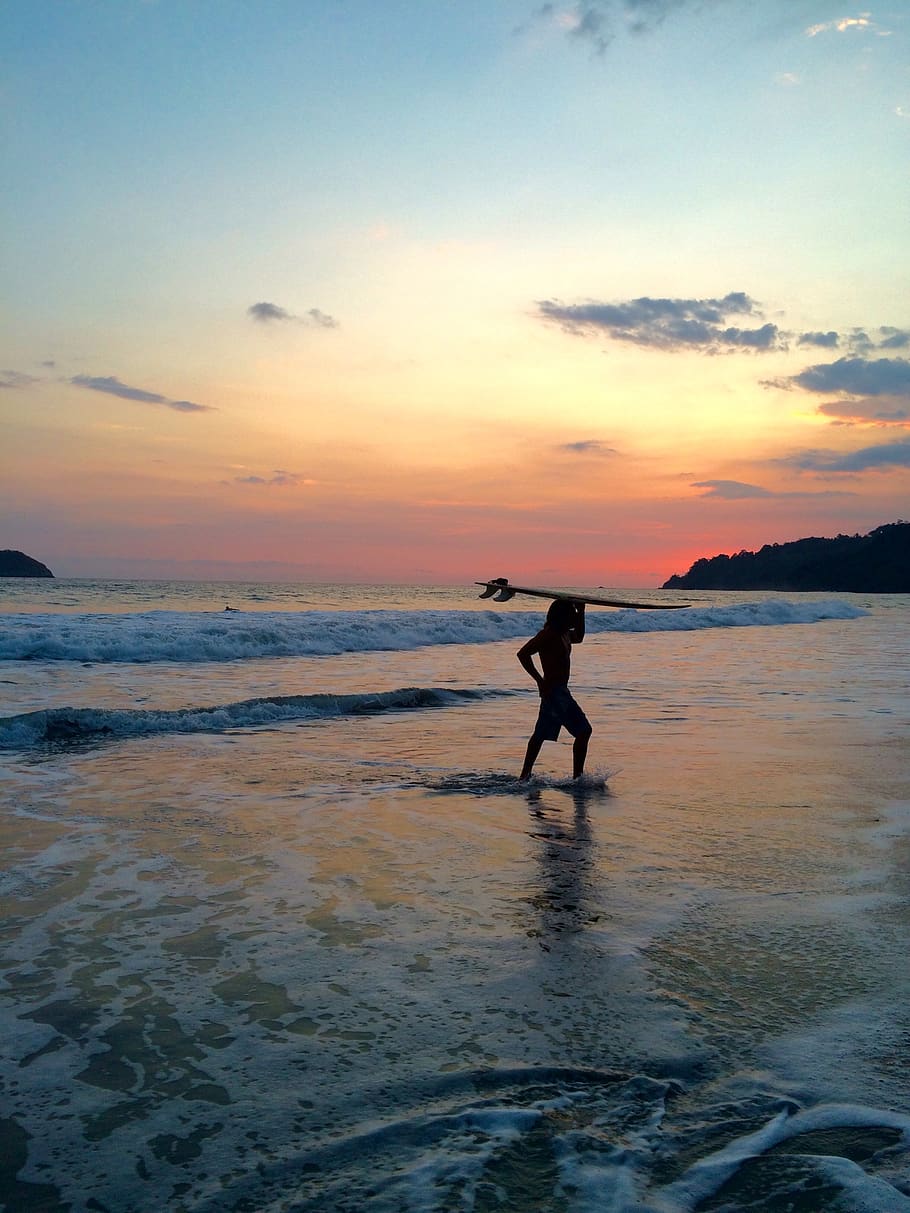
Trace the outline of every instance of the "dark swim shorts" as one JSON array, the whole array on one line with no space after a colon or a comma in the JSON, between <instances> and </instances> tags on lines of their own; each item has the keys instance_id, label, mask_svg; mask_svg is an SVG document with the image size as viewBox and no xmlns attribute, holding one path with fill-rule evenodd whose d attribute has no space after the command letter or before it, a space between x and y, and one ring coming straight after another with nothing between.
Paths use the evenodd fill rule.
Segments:
<instances>
[{"instance_id":1,"label":"dark swim shorts","mask_svg":"<svg viewBox=\"0 0 910 1213\"><path fill-rule=\"evenodd\" d=\"M591 732L591 727L584 713L572 696L567 687L558 687L541 700L538 718L534 732L535 737L544 741L557 741L562 726L574 737Z\"/></svg>"}]
</instances>

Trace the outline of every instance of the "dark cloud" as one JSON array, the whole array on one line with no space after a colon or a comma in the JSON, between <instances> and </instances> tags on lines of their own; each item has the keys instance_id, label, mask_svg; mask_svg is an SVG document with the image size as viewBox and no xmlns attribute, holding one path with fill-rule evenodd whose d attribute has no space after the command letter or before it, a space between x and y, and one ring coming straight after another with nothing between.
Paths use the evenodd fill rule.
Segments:
<instances>
[{"instance_id":1,"label":"dark cloud","mask_svg":"<svg viewBox=\"0 0 910 1213\"><path fill-rule=\"evenodd\" d=\"M878 346L879 349L902 349L910 347L910 331L895 328L891 326L883 326L879 330L883 337Z\"/></svg>"},{"instance_id":2,"label":"dark cloud","mask_svg":"<svg viewBox=\"0 0 910 1213\"><path fill-rule=\"evenodd\" d=\"M800 452L784 460L786 464L797 469L827 473L850 473L879 468L900 467L910 467L910 437L892 443L878 444L847 453L824 450L815 450Z\"/></svg>"},{"instance_id":3,"label":"dark cloud","mask_svg":"<svg viewBox=\"0 0 910 1213\"><path fill-rule=\"evenodd\" d=\"M26 387L38 381L35 377L15 370L8 369L6 370L0 370L0 389L5 389L14 390Z\"/></svg>"},{"instance_id":4,"label":"dark cloud","mask_svg":"<svg viewBox=\"0 0 910 1213\"><path fill-rule=\"evenodd\" d=\"M210 407L183 400L172 400L159 394L142 389L131 387L121 382L114 376L98 377L79 375L73 377L68 381L73 385L101 393L132 401L163 406L183 413L213 411Z\"/></svg>"},{"instance_id":5,"label":"dark cloud","mask_svg":"<svg viewBox=\"0 0 910 1213\"><path fill-rule=\"evenodd\" d=\"M693 349L711 353L741 349L764 351L786 348L785 336L774 324L768 323L755 328L744 328L727 323L731 316L762 317L757 304L743 292L732 292L720 299L657 299L645 297L619 303L590 302L568 306L554 300L538 301L538 312L545 320L557 323L566 331L585 336L602 334L618 340L667 351Z\"/></svg>"},{"instance_id":6,"label":"dark cloud","mask_svg":"<svg viewBox=\"0 0 910 1213\"><path fill-rule=\"evenodd\" d=\"M798 345L803 346L812 346L828 348L836 348L839 343L839 334L835 331L830 331L826 333L818 332L807 332L800 334L798 341Z\"/></svg>"},{"instance_id":7,"label":"dark cloud","mask_svg":"<svg viewBox=\"0 0 910 1213\"><path fill-rule=\"evenodd\" d=\"M603 456L615 456L619 452L601 441L592 439L573 442L560 445L558 449L563 452L573 454Z\"/></svg>"},{"instance_id":8,"label":"dark cloud","mask_svg":"<svg viewBox=\"0 0 910 1213\"><path fill-rule=\"evenodd\" d=\"M859 357L839 359L832 363L813 365L782 383L815 393L838 393L863 397L891 396L910 397L910 360L899 358L883 358L872 360Z\"/></svg>"},{"instance_id":9,"label":"dark cloud","mask_svg":"<svg viewBox=\"0 0 910 1213\"><path fill-rule=\"evenodd\" d=\"M262 301L252 305L247 309L248 313L253 319L263 323L269 323L279 321L292 321L296 319L293 315L281 307L270 302Z\"/></svg>"},{"instance_id":10,"label":"dark cloud","mask_svg":"<svg viewBox=\"0 0 910 1213\"><path fill-rule=\"evenodd\" d=\"M317 308L311 308L302 316L290 312L284 308L271 302L261 301L250 306L246 313L256 321L263 324L280 323L289 323L307 325L311 327L330 328L338 328L338 322L331 316Z\"/></svg>"}]
</instances>

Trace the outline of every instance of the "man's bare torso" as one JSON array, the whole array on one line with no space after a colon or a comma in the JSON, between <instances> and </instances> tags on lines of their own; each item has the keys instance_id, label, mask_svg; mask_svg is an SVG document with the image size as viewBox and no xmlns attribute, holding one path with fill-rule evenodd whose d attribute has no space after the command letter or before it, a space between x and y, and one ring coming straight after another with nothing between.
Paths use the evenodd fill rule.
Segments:
<instances>
[{"instance_id":1,"label":"man's bare torso","mask_svg":"<svg viewBox=\"0 0 910 1213\"><path fill-rule=\"evenodd\" d=\"M548 689L567 685L570 677L570 666L571 642L568 635L556 631L549 627L544 627L538 635L536 649L541 665L543 676Z\"/></svg>"}]
</instances>

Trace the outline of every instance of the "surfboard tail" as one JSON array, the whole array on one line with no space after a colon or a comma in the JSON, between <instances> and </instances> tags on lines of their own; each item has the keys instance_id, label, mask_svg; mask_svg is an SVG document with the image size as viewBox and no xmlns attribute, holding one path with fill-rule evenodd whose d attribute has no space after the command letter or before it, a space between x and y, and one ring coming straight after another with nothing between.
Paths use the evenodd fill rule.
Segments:
<instances>
[{"instance_id":1,"label":"surfboard tail","mask_svg":"<svg viewBox=\"0 0 910 1213\"><path fill-rule=\"evenodd\" d=\"M490 598L495 596L495 601L505 602L514 597L515 591L508 588L508 580L505 578L498 578L487 582L477 582L476 584L485 586L485 590L478 596L482 599Z\"/></svg>"}]
</instances>

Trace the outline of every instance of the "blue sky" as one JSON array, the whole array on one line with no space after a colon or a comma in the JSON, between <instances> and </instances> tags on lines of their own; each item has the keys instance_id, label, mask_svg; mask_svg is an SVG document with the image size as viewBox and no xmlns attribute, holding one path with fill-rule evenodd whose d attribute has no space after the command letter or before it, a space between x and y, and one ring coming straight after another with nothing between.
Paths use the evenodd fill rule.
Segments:
<instances>
[{"instance_id":1,"label":"blue sky","mask_svg":"<svg viewBox=\"0 0 910 1213\"><path fill-rule=\"evenodd\" d=\"M479 571L650 585L701 555L814 533L862 530L906 514L910 473L907 154L910 129L909 9L902 3L868 11L803 0L605 0L595 3L164 0L6 0L0 30L5 178L0 414L8 440L1 470L2 546L20 548L72 575L169 573L448 580ZM693 327L714 306L710 341Z\"/></svg>"}]
</instances>

